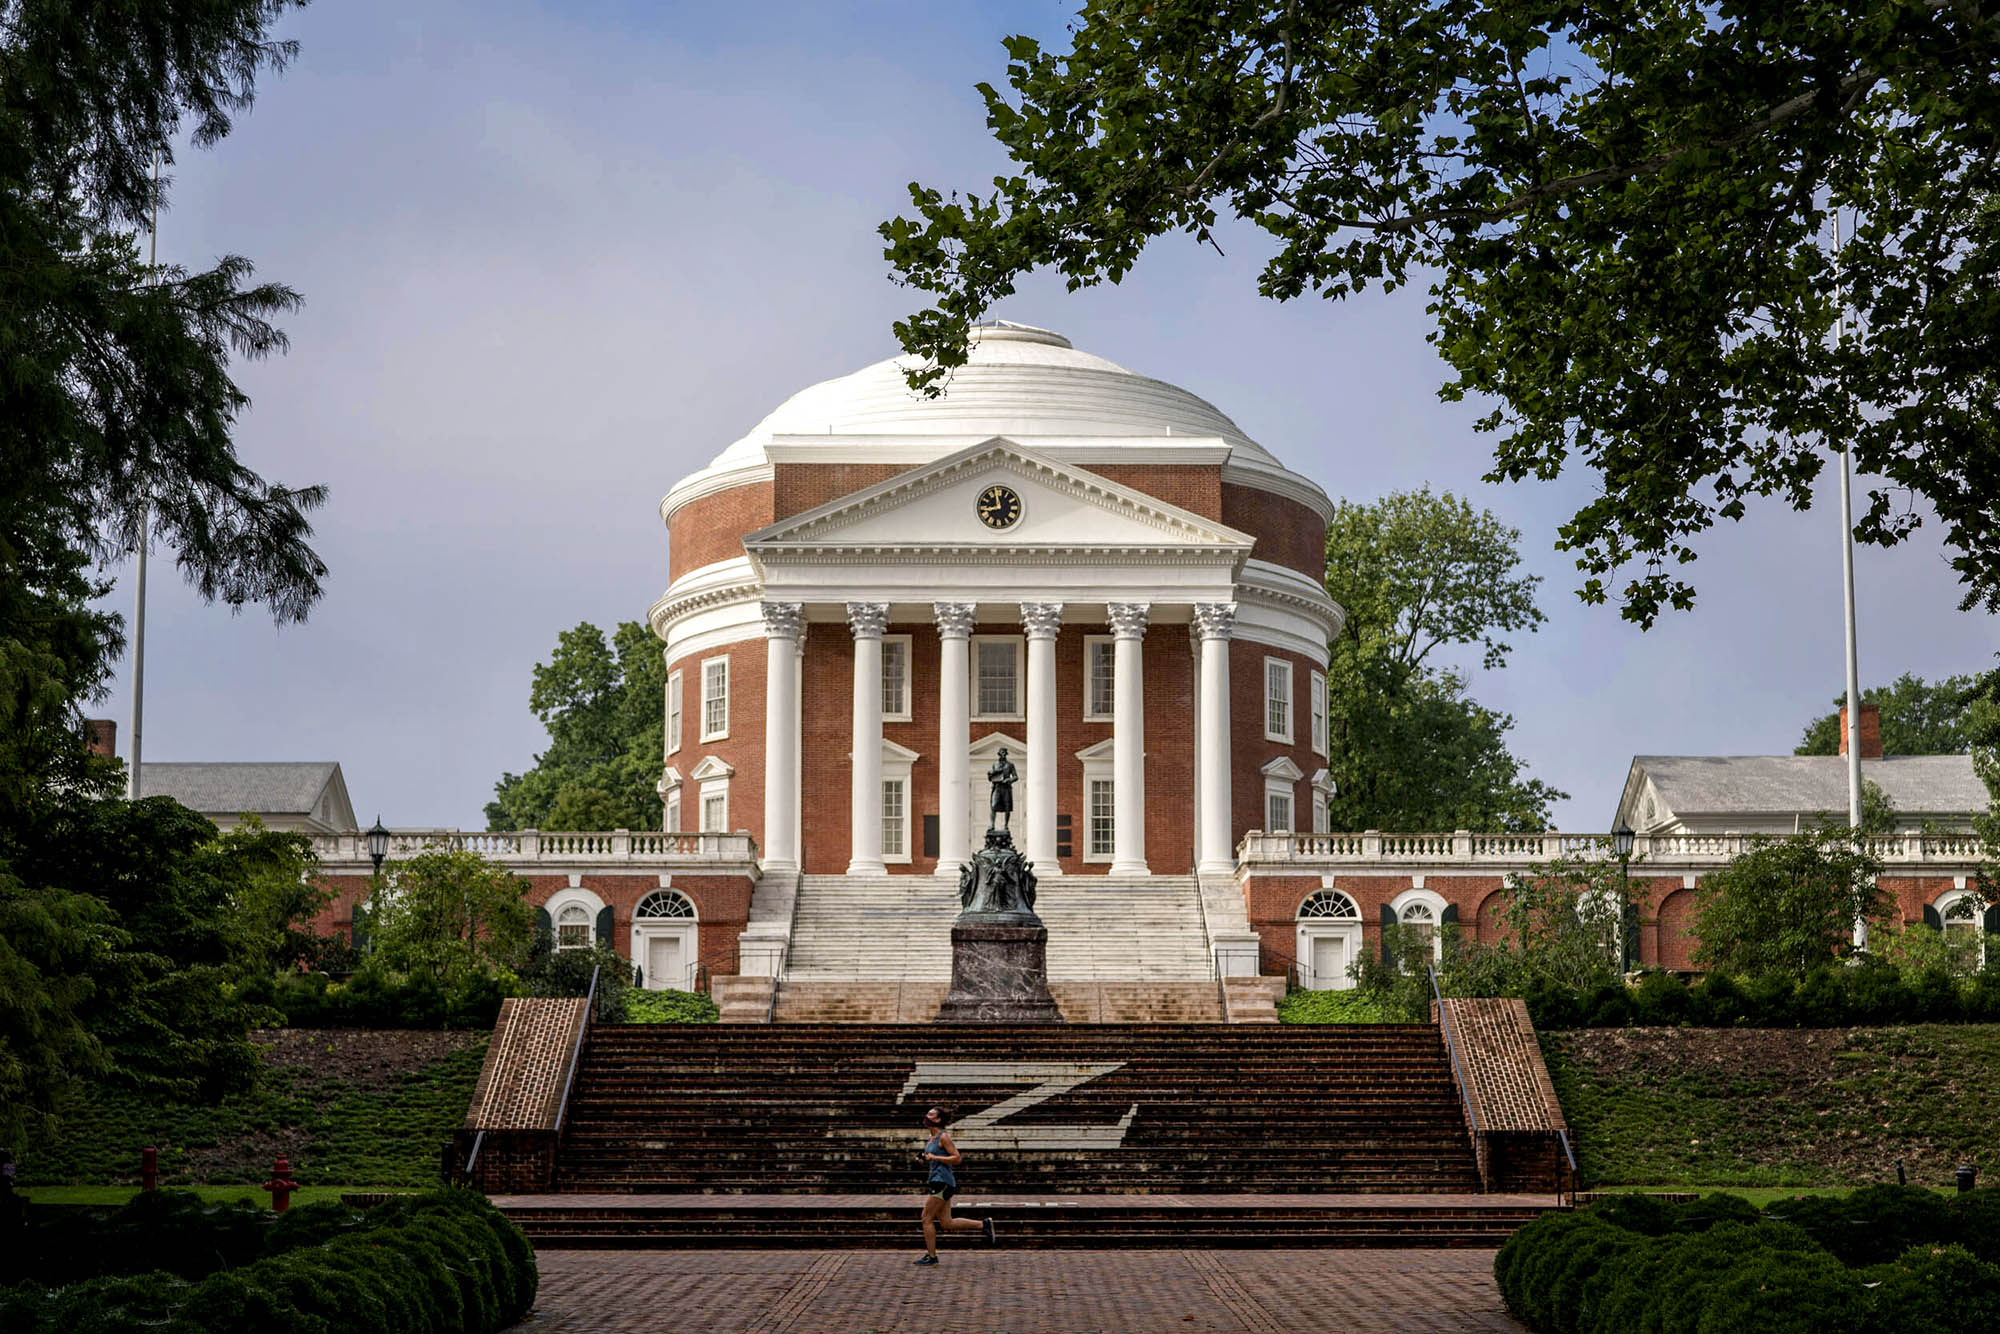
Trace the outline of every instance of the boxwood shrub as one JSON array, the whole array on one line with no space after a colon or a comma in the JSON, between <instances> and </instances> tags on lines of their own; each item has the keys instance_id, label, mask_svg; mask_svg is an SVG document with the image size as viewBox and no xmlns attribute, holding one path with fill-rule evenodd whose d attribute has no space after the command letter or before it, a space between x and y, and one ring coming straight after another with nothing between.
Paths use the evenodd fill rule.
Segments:
<instances>
[{"instance_id":1,"label":"boxwood shrub","mask_svg":"<svg viewBox=\"0 0 2000 1334\"><path fill-rule=\"evenodd\" d=\"M163 1334L265 1334L276 1328L295 1334L345 1334L391 1330L425 1334L488 1334L518 1322L532 1307L538 1280L532 1249L517 1228L474 1192L450 1190L399 1198L365 1213L336 1204L306 1205L279 1218L250 1205L206 1206L188 1192L158 1192L114 1213L27 1229L36 1263L51 1263L48 1246L58 1239L89 1251L90 1261L71 1264L66 1272L92 1267L99 1275L66 1281L45 1273L0 1291L0 1328L12 1334L137 1334L141 1330Z\"/></svg>"},{"instance_id":2,"label":"boxwood shrub","mask_svg":"<svg viewBox=\"0 0 2000 1334\"><path fill-rule=\"evenodd\" d=\"M1525 1325L1544 1334L1619 1334L1634 1330L1707 1331L1757 1330L1762 1334L1945 1334L2000 1329L2000 1189L1986 1188L1949 1198L1918 1188L1872 1187L1848 1195L1779 1201L1760 1212L1738 1197L1719 1194L1681 1205L1641 1196L1620 1197L1571 1213L1550 1214L1521 1229L1496 1255L1495 1276L1507 1306Z\"/></svg>"}]
</instances>

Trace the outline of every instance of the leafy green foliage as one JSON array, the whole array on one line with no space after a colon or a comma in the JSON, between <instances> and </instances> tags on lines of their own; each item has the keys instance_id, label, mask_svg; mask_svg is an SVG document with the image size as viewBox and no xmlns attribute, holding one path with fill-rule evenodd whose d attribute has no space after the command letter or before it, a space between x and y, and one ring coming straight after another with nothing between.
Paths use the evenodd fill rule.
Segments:
<instances>
[{"instance_id":1,"label":"leafy green foliage","mask_svg":"<svg viewBox=\"0 0 2000 1334\"><path fill-rule=\"evenodd\" d=\"M1950 675L1933 684L1907 672L1886 687L1869 687L1862 692L1863 703L1880 708L1880 733L1884 755L1937 755L1966 753L1971 748L1965 722L1976 678L1969 675ZM1794 754L1827 756L1840 754L1840 708L1846 702L1844 696L1834 698L1835 710L1810 722Z\"/></svg>"},{"instance_id":2,"label":"leafy green foliage","mask_svg":"<svg viewBox=\"0 0 2000 1334\"><path fill-rule=\"evenodd\" d=\"M385 863L379 886L366 902L367 928L375 962L392 973L430 977L446 989L461 986L469 979L499 970L514 971L525 962L534 930L534 910L527 900L528 882L466 849L431 849L400 862Z\"/></svg>"},{"instance_id":3,"label":"leafy green foliage","mask_svg":"<svg viewBox=\"0 0 2000 1334\"><path fill-rule=\"evenodd\" d=\"M1970 605L2000 608L2000 445L1989 278L2000 258L1990 215L2000 36L1983 7L1880 0L1825 6L1713 6L1683 1L1613 9L1428 0L1322 7L1265 0L1086 0L1061 52L1021 35L1007 39L1006 92L982 83L989 127L1014 166L982 195L911 185L911 212L880 227L895 275L934 303L895 329L920 364L911 378L934 391L966 357L966 329L1033 269L1052 268L1073 288L1122 279L1152 239L1177 232L1211 243L1225 211L1275 243L1258 288L1279 301L1429 280L1432 341L1455 375L1442 392L1497 404L1479 425L1499 434L1492 478L1548 480L1577 467L1596 473L1593 495L1560 530L1592 603L1614 596L1643 625L1695 598L1682 568L1703 531L1771 496L1802 510L1833 451L1846 446L1872 489L1856 536L1893 545L1935 513ZM1846 231L1837 260L1828 238L1836 211Z\"/></svg>"},{"instance_id":4,"label":"leafy green foliage","mask_svg":"<svg viewBox=\"0 0 2000 1334\"><path fill-rule=\"evenodd\" d=\"M1715 1194L1688 1204L1624 1199L1544 1216L1519 1230L1496 1254L1495 1275L1506 1305L1534 1330L1582 1334L1640 1329L1711 1330L1774 1329L1808 1334L1919 1329L1945 1334L1990 1328L2000 1312L2000 1269L1976 1256L1972 1240L1991 1241L1982 1228L1965 1226L1976 1216L1923 1189L1880 1187L1839 1198L1777 1202L1759 1214L1741 1201Z\"/></svg>"},{"instance_id":5,"label":"leafy green foliage","mask_svg":"<svg viewBox=\"0 0 2000 1334\"><path fill-rule=\"evenodd\" d=\"M1536 577L1518 574L1517 532L1447 492L1439 497L1426 489L1390 495L1372 504L1340 503L1328 531L1326 588L1347 613L1341 633L1331 647L1328 687L1332 828L1402 831L1545 828L1550 804L1566 795L1521 774L1522 765L1505 745L1512 718L1483 708L1468 696L1466 675L1434 660L1440 650L1477 646L1487 669L1503 667L1511 647L1501 636L1534 629L1544 618L1535 605Z\"/></svg>"},{"instance_id":6,"label":"leafy green foliage","mask_svg":"<svg viewBox=\"0 0 2000 1334\"><path fill-rule=\"evenodd\" d=\"M491 973L466 973L447 982L427 973L399 974L372 959L340 981L324 973L292 972L254 976L238 986L239 999L276 1010L288 1028L452 1029L487 1030L494 1024L501 1002L517 989L510 975Z\"/></svg>"},{"instance_id":7,"label":"leafy green foliage","mask_svg":"<svg viewBox=\"0 0 2000 1334\"><path fill-rule=\"evenodd\" d=\"M593 976L596 980L595 1018L600 1022L623 1022L628 1011L628 997L637 993L633 985L634 966L609 945L595 942L590 949L556 950L551 932L536 930L528 961L520 976L522 995L581 998L590 994Z\"/></svg>"},{"instance_id":8,"label":"leafy green foliage","mask_svg":"<svg viewBox=\"0 0 2000 1334\"><path fill-rule=\"evenodd\" d=\"M526 774L503 774L485 811L489 829L597 830L659 828L662 812L656 787L663 748L663 701L667 674L660 645L645 624L624 621L615 628L610 646L599 628L586 622L561 633L550 661L535 665L529 705L547 729L551 743Z\"/></svg>"},{"instance_id":9,"label":"leafy green foliage","mask_svg":"<svg viewBox=\"0 0 2000 1334\"><path fill-rule=\"evenodd\" d=\"M205 1206L190 1198L139 1200L111 1218L93 1247L134 1277L94 1278L56 1289L33 1282L0 1294L0 1315L10 1330L46 1334L75 1329L115 1330L141 1327L176 1334L249 1334L279 1328L322 1332L397 1330L418 1334L486 1334L510 1326L529 1312L539 1282L532 1251L516 1227L476 1193L450 1190L389 1201L364 1215L339 1205L313 1206L310 1221L290 1225L262 1210ZM139 1271L163 1254L200 1270L199 1283L169 1270ZM135 1236L153 1243L119 1248L105 1244ZM175 1233L162 1248L157 1233Z\"/></svg>"},{"instance_id":10,"label":"leafy green foliage","mask_svg":"<svg viewBox=\"0 0 2000 1334\"><path fill-rule=\"evenodd\" d=\"M269 1055L253 1085L211 1103L168 1100L110 1088L89 1088L64 1107L64 1134L22 1155L23 1183L122 1184L135 1180L142 1147L159 1147L162 1182L171 1185L261 1184L278 1152L287 1154L300 1184L360 1187L423 1187L437 1181L439 1145L459 1127L471 1098L487 1046L484 1034L430 1039L434 1045L411 1059L380 1054L395 1047L392 1034L323 1032L288 1036L281 1055ZM357 1043L378 1053L372 1060L356 1059Z\"/></svg>"},{"instance_id":11,"label":"leafy green foliage","mask_svg":"<svg viewBox=\"0 0 2000 1334\"><path fill-rule=\"evenodd\" d=\"M712 998L706 994L669 990L635 990L628 993L625 1002L625 1021L631 1023L713 1023L719 1020L719 1010Z\"/></svg>"},{"instance_id":12,"label":"leafy green foliage","mask_svg":"<svg viewBox=\"0 0 2000 1334\"><path fill-rule=\"evenodd\" d=\"M1811 830L1784 840L1765 840L1701 880L1696 890L1696 960L1709 967L1741 975L1774 974L1801 979L1848 949L1855 920L1874 921L1886 916L1890 901L1875 881L1882 867L1874 857L1854 845L1852 831L1833 827Z\"/></svg>"}]
</instances>

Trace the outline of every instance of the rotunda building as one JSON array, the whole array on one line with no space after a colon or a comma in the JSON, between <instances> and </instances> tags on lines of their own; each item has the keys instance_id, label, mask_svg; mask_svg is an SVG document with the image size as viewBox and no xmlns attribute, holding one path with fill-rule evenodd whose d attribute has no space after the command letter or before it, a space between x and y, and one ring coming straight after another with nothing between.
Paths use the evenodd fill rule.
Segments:
<instances>
[{"instance_id":1,"label":"rotunda building","mask_svg":"<svg viewBox=\"0 0 2000 1334\"><path fill-rule=\"evenodd\" d=\"M1196 395L1075 348L1056 332L1001 322L974 329L970 359L935 400L911 393L898 358L801 390L663 498L669 540L668 587L649 612L669 665L661 794L665 830L746 831L757 841L764 876L955 876L989 823L987 773L1004 750L1019 775L1010 828L1040 877L1227 875L1246 831L1323 830L1326 805L1325 653L1344 615L1322 589L1328 498Z\"/></svg>"}]
</instances>

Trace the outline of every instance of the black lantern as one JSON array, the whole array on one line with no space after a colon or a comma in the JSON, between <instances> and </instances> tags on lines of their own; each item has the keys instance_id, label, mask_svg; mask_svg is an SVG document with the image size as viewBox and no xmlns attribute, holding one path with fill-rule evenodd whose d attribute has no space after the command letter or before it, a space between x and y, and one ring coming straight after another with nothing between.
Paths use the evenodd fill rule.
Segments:
<instances>
[{"instance_id":1,"label":"black lantern","mask_svg":"<svg viewBox=\"0 0 2000 1334\"><path fill-rule=\"evenodd\" d=\"M366 832L365 837L367 849L373 863L375 873L379 875L380 867L387 854L391 832L383 826L378 815L377 820L372 828Z\"/></svg>"},{"instance_id":2,"label":"black lantern","mask_svg":"<svg viewBox=\"0 0 2000 1334\"><path fill-rule=\"evenodd\" d=\"M1621 820L1618 826L1612 830L1611 835L1614 854L1623 861L1629 858L1633 850L1635 839L1634 831Z\"/></svg>"}]
</instances>

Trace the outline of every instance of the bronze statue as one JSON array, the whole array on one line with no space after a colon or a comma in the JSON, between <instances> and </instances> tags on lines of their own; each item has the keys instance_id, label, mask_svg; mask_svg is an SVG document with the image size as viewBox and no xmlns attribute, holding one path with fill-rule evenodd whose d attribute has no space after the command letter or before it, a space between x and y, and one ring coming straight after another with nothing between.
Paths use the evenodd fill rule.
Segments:
<instances>
[{"instance_id":1,"label":"bronze statue","mask_svg":"<svg viewBox=\"0 0 2000 1334\"><path fill-rule=\"evenodd\" d=\"M1013 806L1012 788L1018 777L1015 767L1008 759L1007 748L1001 747L998 751L996 760L989 770L987 776L991 788L989 829L1010 829Z\"/></svg>"}]
</instances>

